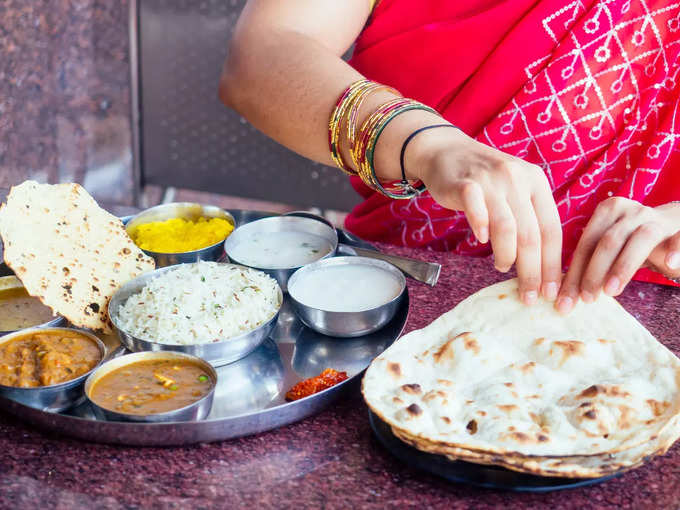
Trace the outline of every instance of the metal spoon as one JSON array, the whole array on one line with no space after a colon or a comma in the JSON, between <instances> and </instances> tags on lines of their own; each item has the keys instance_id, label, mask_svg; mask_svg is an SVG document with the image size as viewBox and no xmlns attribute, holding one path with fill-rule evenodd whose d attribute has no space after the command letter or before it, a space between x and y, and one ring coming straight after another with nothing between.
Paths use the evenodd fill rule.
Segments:
<instances>
[{"instance_id":1,"label":"metal spoon","mask_svg":"<svg viewBox=\"0 0 680 510\"><path fill-rule=\"evenodd\" d=\"M441 265L401 256L385 254L375 249L367 242L342 229L337 229L340 242L338 245L338 252L343 255L351 255L368 257L389 262L401 270L406 276L429 285L433 286L437 283L441 269ZM335 228L330 221L323 217L307 211L294 211L283 214L286 215L299 216L314 219Z\"/></svg>"}]
</instances>

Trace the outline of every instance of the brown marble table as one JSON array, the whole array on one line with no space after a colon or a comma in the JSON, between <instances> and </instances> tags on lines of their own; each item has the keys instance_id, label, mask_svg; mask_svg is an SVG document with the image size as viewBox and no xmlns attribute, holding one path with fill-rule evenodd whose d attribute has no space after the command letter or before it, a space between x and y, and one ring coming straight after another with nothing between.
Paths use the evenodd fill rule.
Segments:
<instances>
[{"instance_id":1,"label":"brown marble table","mask_svg":"<svg viewBox=\"0 0 680 510\"><path fill-rule=\"evenodd\" d=\"M601 485L544 494L521 494L475 488L449 483L401 464L372 437L364 404L355 386L348 397L317 416L271 432L231 441L180 448L133 448L84 443L34 430L13 418L0 415L0 508L129 508L146 507L169 508L402 508L583 508L680 508L680 446L673 447L667 455ZM422 327L479 288L504 278L493 271L489 261L408 249L382 247L395 253L443 263L442 275L435 289L410 281L411 309L407 330ZM680 354L679 314L680 291L636 282L621 296L621 302L673 351Z\"/></svg>"}]
</instances>

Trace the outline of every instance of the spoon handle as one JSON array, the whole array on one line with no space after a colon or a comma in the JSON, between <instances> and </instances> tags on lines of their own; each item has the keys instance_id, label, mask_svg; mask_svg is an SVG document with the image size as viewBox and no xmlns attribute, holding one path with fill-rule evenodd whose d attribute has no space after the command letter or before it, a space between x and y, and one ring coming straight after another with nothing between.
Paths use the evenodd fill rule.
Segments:
<instances>
[{"instance_id":1,"label":"spoon handle","mask_svg":"<svg viewBox=\"0 0 680 510\"><path fill-rule=\"evenodd\" d=\"M376 250L361 248L340 243L339 247L340 251L353 252L357 255L385 261L390 263L397 267L407 276L431 286L435 285L439 277L441 266L440 264L427 262L400 256L386 254Z\"/></svg>"}]
</instances>

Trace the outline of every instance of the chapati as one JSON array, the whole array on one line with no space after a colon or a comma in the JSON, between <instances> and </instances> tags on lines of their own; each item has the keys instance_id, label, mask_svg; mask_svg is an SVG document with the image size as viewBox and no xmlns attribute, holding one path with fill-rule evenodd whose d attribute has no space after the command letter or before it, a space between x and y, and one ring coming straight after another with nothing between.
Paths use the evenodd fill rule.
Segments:
<instances>
[{"instance_id":1,"label":"chapati","mask_svg":"<svg viewBox=\"0 0 680 510\"><path fill-rule=\"evenodd\" d=\"M597 476L608 471L635 466L651 455L664 452L678 438L680 361L614 299L603 294L592 304L579 303L568 316L559 315L548 300L527 308L517 297L517 281L513 279L480 290L426 327L403 336L368 367L363 383L363 394L370 408L391 426L397 436L420 449L467 460L501 465L526 472L578 476Z\"/></svg>"}]
</instances>

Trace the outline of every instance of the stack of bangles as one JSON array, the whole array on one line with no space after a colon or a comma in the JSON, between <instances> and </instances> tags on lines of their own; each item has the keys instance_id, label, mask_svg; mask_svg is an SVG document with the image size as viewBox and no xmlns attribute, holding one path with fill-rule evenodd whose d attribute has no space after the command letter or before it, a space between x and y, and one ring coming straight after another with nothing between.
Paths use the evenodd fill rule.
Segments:
<instances>
[{"instance_id":1,"label":"stack of bangles","mask_svg":"<svg viewBox=\"0 0 680 510\"><path fill-rule=\"evenodd\" d=\"M402 180L385 184L381 183L376 175L374 163L375 148L380 136L389 123L400 114L412 110L422 110L437 114L434 109L415 100L402 97L395 98L381 105L369 115L357 133L358 113L366 98L372 93L379 90L388 90L399 95L397 91L389 87L364 79L351 84L341 95L330 118L329 125L329 145L332 158L339 168L349 175L358 175L368 187L388 197L396 199L408 199L423 192L425 188L421 182L412 183L406 179L404 164L404 154L407 145L415 135L424 130L439 127L456 127L448 123L432 125L416 130L404 142L401 152L401 164ZM343 127L345 126L350 155L356 171L344 161L341 152L340 140Z\"/></svg>"}]
</instances>

